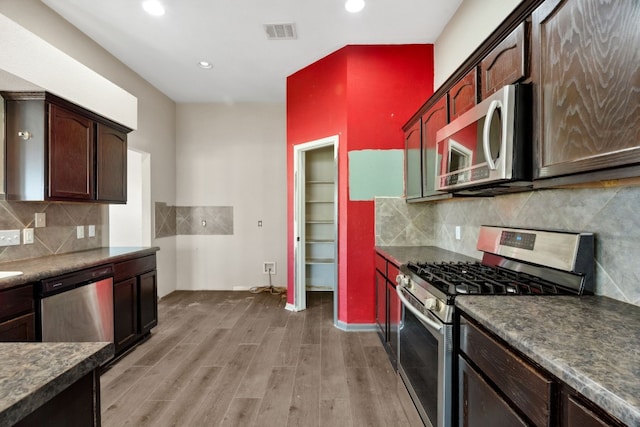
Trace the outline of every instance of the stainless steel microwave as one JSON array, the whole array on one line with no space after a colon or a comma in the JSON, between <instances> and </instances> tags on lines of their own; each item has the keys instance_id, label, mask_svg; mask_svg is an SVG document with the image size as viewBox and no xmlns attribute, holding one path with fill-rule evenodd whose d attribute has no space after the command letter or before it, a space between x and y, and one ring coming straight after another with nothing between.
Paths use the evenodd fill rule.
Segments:
<instances>
[{"instance_id":1,"label":"stainless steel microwave","mask_svg":"<svg viewBox=\"0 0 640 427\"><path fill-rule=\"evenodd\" d=\"M531 87L526 84L515 84L504 87L463 114L438 131L436 135L438 160L440 164L437 186L439 190L472 194L497 194L503 192L521 191L531 187L532 173L532 154L531 131L532 116Z\"/></svg>"}]
</instances>

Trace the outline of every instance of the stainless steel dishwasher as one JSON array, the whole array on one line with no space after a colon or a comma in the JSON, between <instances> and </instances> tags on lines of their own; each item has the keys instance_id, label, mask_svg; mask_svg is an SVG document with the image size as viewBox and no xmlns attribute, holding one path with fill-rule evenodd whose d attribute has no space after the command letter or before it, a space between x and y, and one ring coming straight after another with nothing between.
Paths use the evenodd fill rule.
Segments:
<instances>
[{"instance_id":1,"label":"stainless steel dishwasher","mask_svg":"<svg viewBox=\"0 0 640 427\"><path fill-rule=\"evenodd\" d=\"M44 342L113 342L114 336L113 271L113 265L104 266L82 270L41 281L38 293L38 326L37 337Z\"/></svg>"}]
</instances>

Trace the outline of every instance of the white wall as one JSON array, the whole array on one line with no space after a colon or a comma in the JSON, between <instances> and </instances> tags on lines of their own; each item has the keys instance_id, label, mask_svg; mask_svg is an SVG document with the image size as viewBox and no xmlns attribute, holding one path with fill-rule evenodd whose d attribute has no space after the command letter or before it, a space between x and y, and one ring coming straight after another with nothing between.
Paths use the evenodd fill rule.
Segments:
<instances>
[{"instance_id":1,"label":"white wall","mask_svg":"<svg viewBox=\"0 0 640 427\"><path fill-rule=\"evenodd\" d=\"M177 206L232 206L234 210L234 234L226 236L204 235L182 235L177 238L178 289L234 289L268 285L268 276L262 273L262 262L276 261L278 274L272 277L274 286L286 286L287 259L286 248L286 163L285 104L177 104ZM263 221L263 228L256 226L259 220Z\"/></svg>"},{"instance_id":2,"label":"white wall","mask_svg":"<svg viewBox=\"0 0 640 427\"><path fill-rule=\"evenodd\" d=\"M523 0L464 0L434 44L434 90L437 90L466 59L499 25Z\"/></svg>"},{"instance_id":3,"label":"white wall","mask_svg":"<svg viewBox=\"0 0 640 427\"><path fill-rule=\"evenodd\" d=\"M175 103L54 12L38 0L0 0L0 13L6 16L128 92L138 99L138 129L129 134L129 146L151 154L151 198L150 203L165 202L170 205L175 204L176 190L175 141ZM166 295L176 288L176 241L175 236L153 240L152 244L161 248L158 254L158 291L160 296Z\"/></svg>"}]
</instances>

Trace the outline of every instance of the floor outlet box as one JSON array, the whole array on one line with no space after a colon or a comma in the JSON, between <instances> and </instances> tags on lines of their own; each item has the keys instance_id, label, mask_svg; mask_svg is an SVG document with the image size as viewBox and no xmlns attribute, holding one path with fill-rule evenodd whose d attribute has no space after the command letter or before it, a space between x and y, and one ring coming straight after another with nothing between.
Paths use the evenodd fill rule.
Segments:
<instances>
[{"instance_id":1,"label":"floor outlet box","mask_svg":"<svg viewBox=\"0 0 640 427\"><path fill-rule=\"evenodd\" d=\"M0 232L0 246L20 245L20 230L5 230Z\"/></svg>"}]
</instances>

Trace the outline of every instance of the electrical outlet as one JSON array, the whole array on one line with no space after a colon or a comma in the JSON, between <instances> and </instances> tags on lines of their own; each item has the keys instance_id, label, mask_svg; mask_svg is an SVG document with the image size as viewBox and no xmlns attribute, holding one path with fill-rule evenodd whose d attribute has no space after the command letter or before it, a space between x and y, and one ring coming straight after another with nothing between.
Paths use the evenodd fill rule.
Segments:
<instances>
[{"instance_id":1,"label":"electrical outlet","mask_svg":"<svg viewBox=\"0 0 640 427\"><path fill-rule=\"evenodd\" d=\"M455 229L455 239L457 240L461 240L461 228L460 226L456 226Z\"/></svg>"},{"instance_id":2,"label":"electrical outlet","mask_svg":"<svg viewBox=\"0 0 640 427\"><path fill-rule=\"evenodd\" d=\"M84 238L85 234L84 233L84 226L77 226L77 239L81 239Z\"/></svg>"},{"instance_id":3,"label":"electrical outlet","mask_svg":"<svg viewBox=\"0 0 640 427\"><path fill-rule=\"evenodd\" d=\"M95 229L95 225L89 225L88 228L88 237L95 237L95 233L96 233Z\"/></svg>"},{"instance_id":4,"label":"electrical outlet","mask_svg":"<svg viewBox=\"0 0 640 427\"><path fill-rule=\"evenodd\" d=\"M276 263L274 262L263 262L263 272L264 274L268 274L275 275L276 273Z\"/></svg>"},{"instance_id":5,"label":"electrical outlet","mask_svg":"<svg viewBox=\"0 0 640 427\"><path fill-rule=\"evenodd\" d=\"M35 227L38 228L45 227L46 225L46 214L44 213L35 213Z\"/></svg>"},{"instance_id":6,"label":"electrical outlet","mask_svg":"<svg viewBox=\"0 0 640 427\"><path fill-rule=\"evenodd\" d=\"M0 246L20 245L20 230L5 230L0 232Z\"/></svg>"},{"instance_id":7,"label":"electrical outlet","mask_svg":"<svg viewBox=\"0 0 640 427\"><path fill-rule=\"evenodd\" d=\"M23 244L33 244L34 242L34 229L32 228L25 228L27 229L23 229Z\"/></svg>"}]
</instances>

